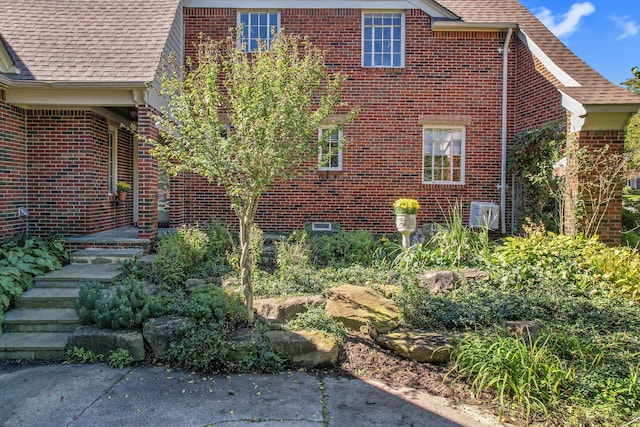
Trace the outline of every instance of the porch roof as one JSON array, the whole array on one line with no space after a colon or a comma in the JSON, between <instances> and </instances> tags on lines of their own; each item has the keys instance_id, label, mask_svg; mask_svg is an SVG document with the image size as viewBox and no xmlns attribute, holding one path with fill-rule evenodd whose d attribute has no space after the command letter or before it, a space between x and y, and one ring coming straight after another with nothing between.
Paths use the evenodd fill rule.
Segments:
<instances>
[{"instance_id":1,"label":"porch roof","mask_svg":"<svg viewBox=\"0 0 640 427\"><path fill-rule=\"evenodd\" d=\"M21 73L6 75L13 81L70 82L148 82L153 80L177 10L181 0L1 0L0 5L0 37Z\"/></svg>"}]
</instances>

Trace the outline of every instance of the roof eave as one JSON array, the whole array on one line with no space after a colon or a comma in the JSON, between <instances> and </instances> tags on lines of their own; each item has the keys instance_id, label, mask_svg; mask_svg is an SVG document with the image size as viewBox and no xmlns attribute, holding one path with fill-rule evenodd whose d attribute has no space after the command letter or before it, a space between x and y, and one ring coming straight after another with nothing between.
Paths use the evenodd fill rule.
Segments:
<instances>
[{"instance_id":1,"label":"roof eave","mask_svg":"<svg viewBox=\"0 0 640 427\"><path fill-rule=\"evenodd\" d=\"M559 88L562 98L562 104L565 109L571 113L570 118L570 128L571 132L575 132L593 130L621 130L625 129L632 115L638 112L640 108L640 100L636 103L584 103Z\"/></svg>"},{"instance_id":2,"label":"roof eave","mask_svg":"<svg viewBox=\"0 0 640 427\"><path fill-rule=\"evenodd\" d=\"M519 24L511 22L497 22L479 23L460 21L456 21L433 19L432 22L432 31L470 31L493 32L505 31L509 29L519 30Z\"/></svg>"},{"instance_id":3,"label":"roof eave","mask_svg":"<svg viewBox=\"0 0 640 427\"><path fill-rule=\"evenodd\" d=\"M151 81L63 81L23 80L9 79L11 87L20 88L27 88L42 89L46 88L59 89L96 89L100 88L123 89L129 89L133 90L146 89L151 83Z\"/></svg>"}]
</instances>

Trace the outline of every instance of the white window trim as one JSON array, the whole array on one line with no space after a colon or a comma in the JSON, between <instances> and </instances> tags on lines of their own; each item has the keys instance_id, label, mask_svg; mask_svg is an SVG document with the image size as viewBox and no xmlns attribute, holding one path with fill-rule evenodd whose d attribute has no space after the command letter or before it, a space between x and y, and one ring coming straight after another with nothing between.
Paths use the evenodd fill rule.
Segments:
<instances>
[{"instance_id":1,"label":"white window trim","mask_svg":"<svg viewBox=\"0 0 640 427\"><path fill-rule=\"evenodd\" d=\"M422 183L425 185L464 185L466 178L465 170L466 160L466 126L462 125L445 125L431 124L422 126L422 141L421 146L422 168L421 172L422 178ZM424 133L426 129L444 129L459 129L461 132L461 150L460 179L459 181L443 180L437 180L425 181L424 176L425 165L424 144L425 146Z\"/></svg>"},{"instance_id":2,"label":"white window trim","mask_svg":"<svg viewBox=\"0 0 640 427\"><path fill-rule=\"evenodd\" d=\"M405 12L402 10L363 10L361 16L361 68L405 68L405 60L406 46L405 48L406 39L405 35L406 27ZM365 66L365 18L364 20L366 14L380 14L378 13L393 14L401 14L401 64L398 66L389 66L373 65Z\"/></svg>"},{"instance_id":3,"label":"white window trim","mask_svg":"<svg viewBox=\"0 0 640 427\"><path fill-rule=\"evenodd\" d=\"M343 134L342 130L338 130L338 166L334 167L330 166L321 166L322 162L322 148L323 148L322 144L318 144L318 170L323 171L341 171L343 168L343 157L342 142ZM324 131L327 131L331 128L325 127L320 127L318 131L318 140L320 143Z\"/></svg>"},{"instance_id":4,"label":"white window trim","mask_svg":"<svg viewBox=\"0 0 640 427\"><path fill-rule=\"evenodd\" d=\"M108 159L108 166L109 194L114 196L117 192L118 174L118 132L116 127L109 125L108 130L108 145L107 149L109 158Z\"/></svg>"},{"instance_id":5,"label":"white window trim","mask_svg":"<svg viewBox=\"0 0 640 427\"><path fill-rule=\"evenodd\" d=\"M279 10L269 9L239 9L237 12L237 21L236 25L238 29L242 26L240 17L242 13L277 13L276 33L280 32L281 28L281 13ZM239 34L238 41L238 47L241 47L242 42L243 42L242 38L242 34ZM247 45L244 51L247 52L251 52L249 49L249 43L247 40ZM271 41L271 36L269 33L269 40L269 44Z\"/></svg>"}]
</instances>

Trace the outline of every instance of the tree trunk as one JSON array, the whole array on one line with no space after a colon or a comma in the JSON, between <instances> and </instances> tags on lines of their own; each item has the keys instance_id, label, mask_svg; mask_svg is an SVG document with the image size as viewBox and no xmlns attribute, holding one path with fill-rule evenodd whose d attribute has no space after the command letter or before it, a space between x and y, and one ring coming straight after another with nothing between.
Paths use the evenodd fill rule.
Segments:
<instances>
[{"instance_id":1,"label":"tree trunk","mask_svg":"<svg viewBox=\"0 0 640 427\"><path fill-rule=\"evenodd\" d=\"M251 268L252 264L251 260L250 241L250 233L252 221L245 217L240 220L240 239L241 253L239 267L240 265L241 282L243 289L247 311L247 318L249 323L252 324L254 320L253 297L252 275Z\"/></svg>"}]
</instances>

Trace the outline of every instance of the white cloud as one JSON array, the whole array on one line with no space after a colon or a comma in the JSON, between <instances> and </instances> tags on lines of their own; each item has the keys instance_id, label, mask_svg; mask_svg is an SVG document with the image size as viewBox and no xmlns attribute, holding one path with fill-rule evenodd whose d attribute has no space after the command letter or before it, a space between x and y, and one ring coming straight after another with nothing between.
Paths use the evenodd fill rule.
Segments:
<instances>
[{"instance_id":1,"label":"white cloud","mask_svg":"<svg viewBox=\"0 0 640 427\"><path fill-rule=\"evenodd\" d=\"M640 25L636 22L629 19L629 17L621 17L613 16L609 18L615 23L618 28L622 30L622 34L617 39L622 39L634 36L640 34Z\"/></svg>"},{"instance_id":2,"label":"white cloud","mask_svg":"<svg viewBox=\"0 0 640 427\"><path fill-rule=\"evenodd\" d=\"M568 36L574 33L577 29L581 19L582 18L595 12L595 6L589 2L584 2L582 3L574 3L568 12L560 16L552 14L552 11L544 7L540 8L536 16L544 25L558 37Z\"/></svg>"}]
</instances>

